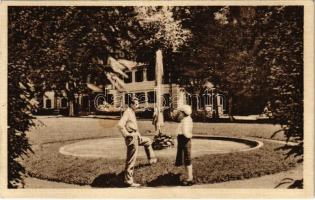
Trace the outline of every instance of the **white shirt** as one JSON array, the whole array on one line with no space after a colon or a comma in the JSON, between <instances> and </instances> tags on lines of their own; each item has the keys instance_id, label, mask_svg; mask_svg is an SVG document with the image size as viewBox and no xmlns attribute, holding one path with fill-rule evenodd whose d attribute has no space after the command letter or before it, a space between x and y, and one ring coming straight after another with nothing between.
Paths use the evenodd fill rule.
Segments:
<instances>
[{"instance_id":1,"label":"white shirt","mask_svg":"<svg viewBox=\"0 0 315 200\"><path fill-rule=\"evenodd\" d=\"M192 137L193 123L192 118L189 116L185 117L181 120L181 121L178 126L178 129L177 134L183 134L185 137L190 138Z\"/></svg>"},{"instance_id":2,"label":"white shirt","mask_svg":"<svg viewBox=\"0 0 315 200\"><path fill-rule=\"evenodd\" d=\"M137 121L135 113L132 109L128 107L124 112L120 120L117 125L119 129L122 134L123 138L124 137L132 135L127 131L125 127L127 122L128 121L132 121L136 126L137 130L138 130Z\"/></svg>"}]
</instances>

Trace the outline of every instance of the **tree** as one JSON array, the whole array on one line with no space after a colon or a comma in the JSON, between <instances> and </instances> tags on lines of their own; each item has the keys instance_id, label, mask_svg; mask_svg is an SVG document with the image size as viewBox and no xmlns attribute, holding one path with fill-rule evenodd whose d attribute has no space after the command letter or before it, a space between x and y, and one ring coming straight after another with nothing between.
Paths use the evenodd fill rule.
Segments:
<instances>
[{"instance_id":1,"label":"tree","mask_svg":"<svg viewBox=\"0 0 315 200\"><path fill-rule=\"evenodd\" d=\"M156 130L158 134L158 137L163 137L160 124L164 123L163 115L162 100L163 97L161 84L164 71L164 66L163 51L172 53L177 51L186 43L190 36L190 31L182 28L181 24L181 20L175 20L173 16L173 7L137 7L136 10L138 14L137 18L140 24L143 28L143 32L147 32L149 37L145 37L145 39L141 42L145 43L137 46L150 50L148 56L155 57L156 63L155 62L156 85L156 97L157 95L155 112L154 114L156 119L155 124ZM157 137L153 143L161 141ZM152 55L152 51L155 52L155 56ZM165 70L167 75L169 70ZM139 52L143 52L143 49L142 50ZM150 59L152 63L152 59Z\"/></svg>"},{"instance_id":2,"label":"tree","mask_svg":"<svg viewBox=\"0 0 315 200\"><path fill-rule=\"evenodd\" d=\"M23 172L23 168L16 160L30 149L25 133L33 125L31 112L36 108L35 98L41 98L45 91L50 89L57 91L67 90L71 101L74 101L74 94L88 91L87 82L102 86L124 75L108 66L108 58L125 58L153 64L155 52L159 49L163 50L165 74L172 73L171 82L179 83L192 93L201 91L205 81L210 81L218 88L229 96L230 107L229 111L231 116L235 112L232 105L240 105L240 98L253 101L260 98L257 109L264 100L278 100L274 115L278 122L283 125L283 129L288 139L293 138L300 144L289 151L289 155L303 156L303 8L296 6L276 7L224 7L219 7L9 7L9 72L8 76L9 100L9 187L15 187L13 182L21 178L19 172Z\"/></svg>"},{"instance_id":3,"label":"tree","mask_svg":"<svg viewBox=\"0 0 315 200\"><path fill-rule=\"evenodd\" d=\"M232 116L234 113L243 114L260 112L267 100L273 100L271 86L269 86L267 77L270 75L270 66L263 65L261 57L265 38L269 31L274 30L273 26L274 22L268 21L271 15L278 12L279 7L243 7L229 6L227 7L181 7L177 8L177 17L182 20L183 27L191 30L192 37L178 55L175 62L178 69L176 72L181 76L181 84L193 88L197 91L202 87L205 81L210 81L219 89L227 94L231 103L230 107L234 110L229 111ZM244 108L242 107L244 99L248 102ZM283 19L278 22L282 23ZM233 104L236 109L233 109Z\"/></svg>"},{"instance_id":4,"label":"tree","mask_svg":"<svg viewBox=\"0 0 315 200\"><path fill-rule=\"evenodd\" d=\"M303 104L304 100L303 89L303 20L303 7L295 6L283 7L269 8L268 17L265 22L266 26L264 26L264 39L257 60L263 67L271 69L268 78L267 78L272 96L275 101L273 114L278 123L282 125L282 130L287 138L287 141L291 140L295 141L299 144L295 146L284 145L283 149L288 150L287 155L297 157L298 162L303 162L304 144L304 133L303 114L304 110ZM301 188L303 187L303 179L301 180L296 180L292 185Z\"/></svg>"},{"instance_id":5,"label":"tree","mask_svg":"<svg viewBox=\"0 0 315 200\"><path fill-rule=\"evenodd\" d=\"M16 63L18 64L9 63L10 69L8 73L8 117L8 170L8 180L9 178L8 187L11 188L15 188L20 187L24 185L22 179L25 172L24 168L18 161L22 156L27 155L27 151L31 151L31 147L26 136L26 132L28 131L30 127L35 125L32 121L32 112L36 107L37 103L34 98L34 86L31 81L27 77L27 68L24 63Z\"/></svg>"},{"instance_id":6,"label":"tree","mask_svg":"<svg viewBox=\"0 0 315 200\"><path fill-rule=\"evenodd\" d=\"M148 31L147 37L140 42L144 42L144 45L136 45L140 47L149 46L158 49L164 49L168 50L177 51L182 46L186 43L190 36L190 31L186 29L182 29L181 20L175 20L173 14L173 7L168 7L165 6L161 7L136 7L135 9L137 13L137 19L144 31Z\"/></svg>"},{"instance_id":7,"label":"tree","mask_svg":"<svg viewBox=\"0 0 315 200\"><path fill-rule=\"evenodd\" d=\"M171 10L152 7L145 9L152 10L158 14L166 15L159 19L165 19L164 24L159 21L146 22L147 16L142 15L141 8L129 7L9 7L9 64L8 68L9 96L9 114L8 145L9 163L8 185L11 189L18 186L14 183L22 180L23 166L19 164L18 159L32 149L25 134L34 124L32 120L32 113L36 108L36 98L40 99L46 90L55 90L59 96L61 91L67 91L67 95L70 101L70 105L74 106L75 94L87 91L87 80L98 85L104 85L111 82L120 83L120 78L123 74L124 65L114 64L116 58L149 60L153 57L141 57L143 52L138 49L174 48L171 42L178 35L172 36L173 30L180 28L179 24L171 17Z\"/></svg>"},{"instance_id":8,"label":"tree","mask_svg":"<svg viewBox=\"0 0 315 200\"><path fill-rule=\"evenodd\" d=\"M192 65L186 65L194 69L198 69L197 65L201 66L201 70L205 75L198 73L191 73L201 84L203 80L209 79L218 87L222 90L228 92L229 96L235 98L246 97L260 99L258 102L259 107L268 100L274 101L274 109L273 113L276 123L282 124L282 130L285 134L288 140L295 140L299 144L295 146L285 145L283 148L288 150L288 156L294 156L298 158L298 162L303 162L303 141L304 137L303 132L303 8L299 6L273 6L269 7L227 7L203 9L193 13L189 7L187 11L195 17L188 17L187 23L191 26L199 21L203 21L205 29L199 28L192 30L193 37L192 41L197 43L198 51L193 44L189 45L196 50L188 50L196 62ZM213 15L214 21L208 20L200 20L204 15L206 19ZM232 115L232 109L233 101L230 97L230 115ZM297 180L298 187L302 186L304 180ZM251 107L247 100L246 106ZM192 60L188 53L185 55ZM194 55L194 51L199 52Z\"/></svg>"},{"instance_id":9,"label":"tree","mask_svg":"<svg viewBox=\"0 0 315 200\"><path fill-rule=\"evenodd\" d=\"M250 30L253 26L253 23L244 23L250 19L244 18L239 11L247 8L233 7L178 7L177 17L182 19L184 27L189 28L192 33L192 38L186 46L182 50L177 57L175 62L179 69L177 73L181 77L179 83L185 87L191 93L198 93L202 92L206 82L212 82L217 89L226 95L229 99L229 113L232 117L232 107L234 98L243 96L248 98L253 95L254 91L253 84L255 69L251 55L253 47L254 36Z\"/></svg>"},{"instance_id":10,"label":"tree","mask_svg":"<svg viewBox=\"0 0 315 200\"><path fill-rule=\"evenodd\" d=\"M8 132L8 188L14 188L23 185L22 176L24 172L24 167L17 161L30 150L31 152L31 147L26 136L26 132L34 125L32 113L36 108L36 99L40 99L46 90L54 90L57 92L67 89L69 100L73 102L75 93L86 91L86 84L87 76L92 75L95 82L104 83L105 73L110 74L109 78L113 77L117 77L117 70L104 65L110 55L114 56L118 53L115 49L121 50L122 40L116 26L124 27L128 21L129 14L132 16L131 8L120 9L124 14L120 14L117 8L111 7L99 9L91 8L63 7L9 7L9 32L8 99L9 104L8 123L9 127ZM120 15L120 21L116 20Z\"/></svg>"}]
</instances>

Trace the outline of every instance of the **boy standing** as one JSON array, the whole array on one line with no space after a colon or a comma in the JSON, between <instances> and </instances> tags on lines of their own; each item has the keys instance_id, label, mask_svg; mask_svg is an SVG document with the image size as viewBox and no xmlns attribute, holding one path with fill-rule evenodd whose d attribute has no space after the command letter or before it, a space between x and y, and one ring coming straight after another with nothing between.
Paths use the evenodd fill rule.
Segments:
<instances>
[{"instance_id":1,"label":"boy standing","mask_svg":"<svg viewBox=\"0 0 315 200\"><path fill-rule=\"evenodd\" d=\"M182 183L185 186L190 186L194 184L193 181L192 161L191 160L191 143L193 124L192 118L190 116L192 112L191 106L187 105L183 105L183 106L179 108L179 111L178 118L180 122L178 126L178 128L177 135L178 133L177 140L178 144L177 145L177 152L175 165L180 166L184 165L186 170L186 175L187 179Z\"/></svg>"}]
</instances>

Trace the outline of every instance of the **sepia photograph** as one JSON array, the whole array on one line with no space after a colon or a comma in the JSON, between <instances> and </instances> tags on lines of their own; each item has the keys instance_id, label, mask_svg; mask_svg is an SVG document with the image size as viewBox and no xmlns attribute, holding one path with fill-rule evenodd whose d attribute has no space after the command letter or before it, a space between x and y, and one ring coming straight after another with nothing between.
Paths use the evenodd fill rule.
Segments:
<instances>
[{"instance_id":1,"label":"sepia photograph","mask_svg":"<svg viewBox=\"0 0 315 200\"><path fill-rule=\"evenodd\" d=\"M255 194L256 189L264 189L270 194L279 192L307 197L314 195L313 174L313 142L314 138L313 121L313 72L314 64L309 52L314 53L313 49L305 51L309 47L313 47L313 30L306 21L306 7L303 3L250 5L242 4L176 4L166 3L142 5L139 1L135 3L87 4L14 4L5 6L4 30L1 34L2 47L7 45L1 56L6 57L1 72L4 82L1 92L1 129L5 144L1 150L1 176L9 193L29 191L36 189L50 189L50 194L59 191L76 193L74 189L86 192L92 198L95 191L108 193L109 189L115 189L117 197L124 197L131 192L128 198L140 198L142 194L149 193L148 198L184 198L186 193L193 194L197 191L216 192L216 197L225 197L216 189L224 189L235 192L246 189L245 197L261 198L263 192ZM233 198L233 192L229 192L228 196Z\"/></svg>"}]
</instances>

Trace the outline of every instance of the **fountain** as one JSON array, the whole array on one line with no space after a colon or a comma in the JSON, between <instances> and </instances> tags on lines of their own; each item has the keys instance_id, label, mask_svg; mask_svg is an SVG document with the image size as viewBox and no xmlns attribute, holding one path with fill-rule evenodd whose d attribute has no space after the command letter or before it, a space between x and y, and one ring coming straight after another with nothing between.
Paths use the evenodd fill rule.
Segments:
<instances>
[{"instance_id":1,"label":"fountain","mask_svg":"<svg viewBox=\"0 0 315 200\"><path fill-rule=\"evenodd\" d=\"M126 155L126 146L124 145L124 141L120 138L104 138L100 139L89 139L80 141L62 146L59 150L60 154L79 157L99 158L118 159L125 159ZM203 155L216 154L220 154L254 150L263 146L262 142L251 139L245 139L230 137L219 136L215 136L195 135L192 140L192 144L195 148L192 148L192 157L198 157ZM175 150L171 148L164 148L164 151L156 151L156 156L159 158L175 158L176 154ZM139 148L138 156L136 157L142 158L146 158L145 152L143 148Z\"/></svg>"},{"instance_id":2,"label":"fountain","mask_svg":"<svg viewBox=\"0 0 315 200\"><path fill-rule=\"evenodd\" d=\"M159 50L156 53L156 64L155 68L156 76L156 102L154 110L153 124L155 125L156 136L155 134L153 141L152 146L154 150L160 150L168 148L174 147L174 141L171 136L164 133L162 131L161 127L162 127L164 123L163 110L162 99L163 95L162 91L163 63L163 59L162 52L163 51Z\"/></svg>"}]
</instances>

